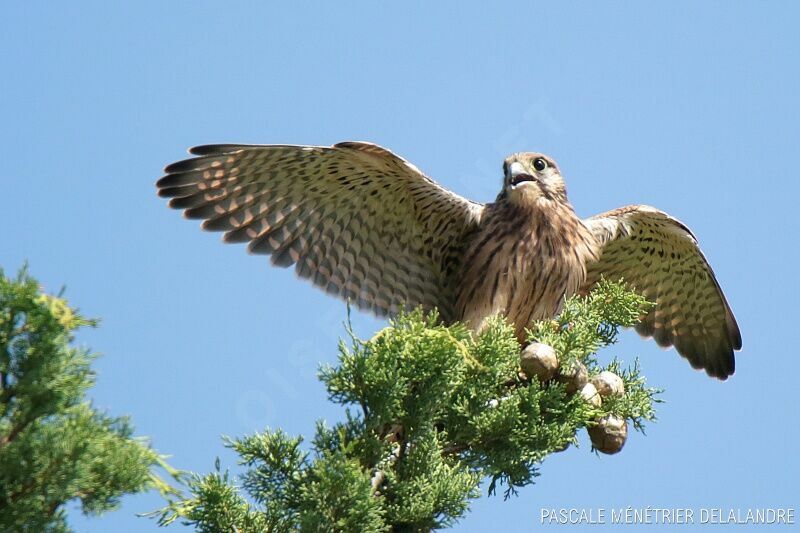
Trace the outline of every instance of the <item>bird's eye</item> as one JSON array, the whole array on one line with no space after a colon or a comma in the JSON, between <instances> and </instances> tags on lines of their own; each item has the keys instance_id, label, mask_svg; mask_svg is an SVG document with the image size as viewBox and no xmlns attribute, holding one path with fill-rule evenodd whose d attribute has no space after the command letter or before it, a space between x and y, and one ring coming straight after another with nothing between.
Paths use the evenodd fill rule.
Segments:
<instances>
[{"instance_id":1,"label":"bird's eye","mask_svg":"<svg viewBox=\"0 0 800 533\"><path fill-rule=\"evenodd\" d=\"M546 161L542 158L538 158L534 160L533 164L534 168L538 171L543 171L548 166Z\"/></svg>"}]
</instances>

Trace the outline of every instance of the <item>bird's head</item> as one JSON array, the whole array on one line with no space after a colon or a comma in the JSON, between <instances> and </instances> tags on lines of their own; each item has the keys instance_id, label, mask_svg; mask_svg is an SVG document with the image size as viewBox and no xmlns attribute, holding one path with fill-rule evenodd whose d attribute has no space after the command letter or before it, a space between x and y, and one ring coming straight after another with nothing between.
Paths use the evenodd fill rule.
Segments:
<instances>
[{"instance_id":1,"label":"bird's head","mask_svg":"<svg viewBox=\"0 0 800 533\"><path fill-rule=\"evenodd\" d=\"M533 205L541 199L551 200L563 202L567 202L565 183L555 162L549 157L540 153L528 152L521 152L513 154L506 158L503 165L504 177L504 186L500 196L505 195L510 202L519 205Z\"/></svg>"}]
</instances>

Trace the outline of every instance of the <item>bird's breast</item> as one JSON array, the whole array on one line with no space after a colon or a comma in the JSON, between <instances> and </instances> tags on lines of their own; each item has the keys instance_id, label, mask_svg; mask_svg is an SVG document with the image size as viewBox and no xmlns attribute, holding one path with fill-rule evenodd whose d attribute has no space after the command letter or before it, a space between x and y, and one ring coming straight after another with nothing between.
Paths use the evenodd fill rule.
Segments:
<instances>
[{"instance_id":1,"label":"bird's breast","mask_svg":"<svg viewBox=\"0 0 800 533\"><path fill-rule=\"evenodd\" d=\"M480 331L489 317L498 314L506 316L515 327L519 338L523 340L524 330L533 321L554 317L559 311L565 298L577 292L585 279L587 262L594 252L588 231L570 208L567 213L529 213L514 209L492 213L482 228L471 241L464 258L456 308L459 318L476 331Z\"/></svg>"}]
</instances>

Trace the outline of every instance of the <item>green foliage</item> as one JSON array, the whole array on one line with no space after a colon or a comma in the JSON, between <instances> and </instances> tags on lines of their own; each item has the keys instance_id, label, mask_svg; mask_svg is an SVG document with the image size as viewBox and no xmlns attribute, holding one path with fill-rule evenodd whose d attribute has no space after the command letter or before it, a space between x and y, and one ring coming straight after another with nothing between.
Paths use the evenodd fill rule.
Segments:
<instances>
[{"instance_id":1,"label":"green foliage","mask_svg":"<svg viewBox=\"0 0 800 533\"><path fill-rule=\"evenodd\" d=\"M245 531L426 531L449 526L467 513L470 500L479 496L479 483L487 477L491 494L504 483L507 496L533 481L544 458L576 441L576 432L609 412L632 420L637 430L654 417L654 389L646 388L636 366L623 372L616 360L606 367L622 376L628 394L595 408L577 394L569 395L562 384L528 379L520 370L520 347L510 326L498 317L478 336L461 325L440 325L435 314L411 313L399 317L367 342L352 335L350 344L340 343L338 366L321 368L320 376L332 401L345 406L345 420L330 427L320 422L310 447L278 430L226 442L239 454L245 472L237 484L226 472L194 477L189 483L190 497L172 500L161 512L160 523L167 524L181 517L202 531L232 530ZM588 297L569 299L558 319L536 323L529 333L529 339L553 345L563 367L580 360L593 375L604 369L597 362L596 351L615 342L620 327L634 325L647 303L618 284L603 282Z\"/></svg>"},{"instance_id":2,"label":"green foliage","mask_svg":"<svg viewBox=\"0 0 800 533\"><path fill-rule=\"evenodd\" d=\"M67 531L64 506L70 500L79 500L84 512L95 514L114 508L123 494L142 491L154 485L165 490L167 485L150 473L150 467L162 460L145 443L132 437L132 430L126 418L112 418L96 411L84 400L84 393L95 381L90 366L95 356L87 351L72 346L73 334L78 328L95 325L95 321L84 318L63 299L42 293L34 280L23 271L14 279L7 278L0 270L0 531Z\"/></svg>"}]
</instances>

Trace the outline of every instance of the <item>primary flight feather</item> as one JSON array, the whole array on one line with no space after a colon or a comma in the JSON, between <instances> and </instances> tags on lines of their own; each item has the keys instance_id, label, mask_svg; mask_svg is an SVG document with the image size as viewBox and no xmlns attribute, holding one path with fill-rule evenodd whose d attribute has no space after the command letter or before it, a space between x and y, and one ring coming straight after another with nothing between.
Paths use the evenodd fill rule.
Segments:
<instances>
[{"instance_id":1,"label":"primary flight feather","mask_svg":"<svg viewBox=\"0 0 800 533\"><path fill-rule=\"evenodd\" d=\"M210 145L191 148L193 158L171 164L157 183L160 195L171 198L169 206L183 210L188 218L202 219L205 230L224 231L225 242L247 242L251 253L271 255L273 265L294 266L297 274L334 295L383 317L409 307L437 308L445 321L462 321L478 332L492 315L504 314L514 325L521 342L531 321L555 317L565 298L588 289L601 278L622 279L656 305L636 328L643 335L653 337L662 346L673 346L696 368L704 368L708 374L724 380L734 372L734 351L742 347L737 324L712 270L687 227L667 214L647 206L627 206L582 221L568 202L564 182L555 161L540 153L516 153L505 159L502 189L493 203L474 203L438 185L410 163L380 146L362 142L343 142L330 147L281 145Z\"/></svg>"}]
</instances>

